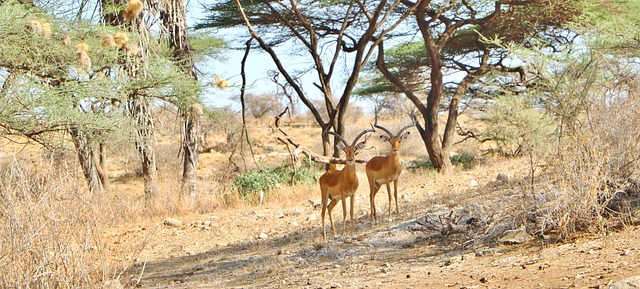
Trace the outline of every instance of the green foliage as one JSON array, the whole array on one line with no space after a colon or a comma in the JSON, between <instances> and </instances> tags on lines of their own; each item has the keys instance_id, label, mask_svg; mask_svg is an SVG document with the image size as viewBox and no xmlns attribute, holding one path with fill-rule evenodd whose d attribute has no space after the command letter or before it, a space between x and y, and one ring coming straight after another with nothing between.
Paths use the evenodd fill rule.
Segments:
<instances>
[{"instance_id":1,"label":"green foliage","mask_svg":"<svg viewBox=\"0 0 640 289\"><path fill-rule=\"evenodd\" d=\"M210 57L219 55L221 53L221 49L225 48L226 44L225 41L217 37L207 30L200 30L189 33L189 37L190 43L196 57Z\"/></svg>"},{"instance_id":2,"label":"green foliage","mask_svg":"<svg viewBox=\"0 0 640 289\"><path fill-rule=\"evenodd\" d=\"M234 27L245 24L240 14L234 1L227 0L225 1L216 1L212 4L206 6L210 13L205 17L204 22L198 23L195 27L196 29L211 28L215 28L213 29ZM269 15L268 7L264 4L265 0L239 0L240 3L244 9L247 16L251 19L262 16ZM258 24L272 24L276 21L272 17L272 21L262 21Z\"/></svg>"},{"instance_id":3,"label":"green foliage","mask_svg":"<svg viewBox=\"0 0 640 289\"><path fill-rule=\"evenodd\" d=\"M580 0L582 15L579 23L576 23L575 27L586 32L590 36L596 36L594 40L598 42L602 47L615 49L631 47L637 47L639 41L637 32L640 28L640 20L637 15L640 15L640 0L618 0L614 1L598 0ZM622 49L627 53L631 53L638 55L638 49ZM596 37L599 35L604 37ZM589 45L594 45L594 42Z\"/></svg>"},{"instance_id":4,"label":"green foliage","mask_svg":"<svg viewBox=\"0 0 640 289\"><path fill-rule=\"evenodd\" d=\"M509 94L497 98L495 104L489 107L487 113L488 123L488 127L482 134L483 138L495 141L498 153L508 156L519 156L534 149L544 147L544 144L548 142L556 126L554 120L541 109L536 107L534 103L530 102L527 98L520 95L513 95Z\"/></svg>"},{"instance_id":5,"label":"green foliage","mask_svg":"<svg viewBox=\"0 0 640 289\"><path fill-rule=\"evenodd\" d=\"M457 154L455 154L450 157L451 161L454 166L461 166L465 170L471 169L476 165L478 161L474 155L464 152L460 152ZM431 161L427 159L416 159L409 161L406 167L409 171L430 170L436 172L436 171Z\"/></svg>"},{"instance_id":6,"label":"green foliage","mask_svg":"<svg viewBox=\"0 0 640 289\"><path fill-rule=\"evenodd\" d=\"M54 17L34 7L20 5L10 1L0 5L0 21L3 25L0 34L0 72L3 88L0 98L0 122L8 132L23 134L46 144L47 133L72 129L89 132L113 131L121 127L123 114L121 105L131 97L143 96L163 100L174 104L187 106L197 101L200 91L199 84L186 76L170 59L168 52L160 50L163 46L154 46L143 63L134 56L127 54L128 49L103 44L103 37L121 35L128 39L129 47L138 47L139 39L122 30L84 22L72 22ZM84 66L80 56L80 50L85 50L90 67ZM133 77L126 72L126 67L137 66L137 76Z\"/></svg>"},{"instance_id":7,"label":"green foliage","mask_svg":"<svg viewBox=\"0 0 640 289\"><path fill-rule=\"evenodd\" d=\"M232 187L236 191L246 200L250 202L255 200L256 195L262 192L265 198L269 198L267 194L269 190L290 182L294 170L289 166L281 166L276 168L272 168L250 171L245 173L239 174L233 182ZM308 166L302 166L297 169L294 179L295 183L310 183L314 181L315 177L313 171L309 170Z\"/></svg>"},{"instance_id":8,"label":"green foliage","mask_svg":"<svg viewBox=\"0 0 640 289\"><path fill-rule=\"evenodd\" d=\"M398 77L404 80L406 85L415 89L421 88L424 82L428 79L425 74L424 67L428 66L428 57L426 57L426 51L423 42L405 42L390 48L385 49L385 62L390 71ZM398 90L379 72L374 64L370 64L365 67L365 72L367 75L363 76L358 87L354 92L354 95L365 97L369 97L388 92L394 92Z\"/></svg>"},{"instance_id":9,"label":"green foliage","mask_svg":"<svg viewBox=\"0 0 640 289\"><path fill-rule=\"evenodd\" d=\"M274 173L274 171L269 169L264 170L252 171L240 174L236 178L233 183L233 186L243 197L248 198L253 195L261 191L264 192L271 188L274 188L278 183L275 178L279 175Z\"/></svg>"},{"instance_id":10,"label":"green foliage","mask_svg":"<svg viewBox=\"0 0 640 289\"><path fill-rule=\"evenodd\" d=\"M411 171L426 170L435 170L430 160L426 159L415 159L410 161L406 167L407 169Z\"/></svg>"},{"instance_id":11,"label":"green foliage","mask_svg":"<svg viewBox=\"0 0 640 289\"><path fill-rule=\"evenodd\" d=\"M458 165L462 166L463 169L468 170L473 168L477 163L476 157L466 152L460 152L456 154L451 156L451 160L453 165Z\"/></svg>"}]
</instances>

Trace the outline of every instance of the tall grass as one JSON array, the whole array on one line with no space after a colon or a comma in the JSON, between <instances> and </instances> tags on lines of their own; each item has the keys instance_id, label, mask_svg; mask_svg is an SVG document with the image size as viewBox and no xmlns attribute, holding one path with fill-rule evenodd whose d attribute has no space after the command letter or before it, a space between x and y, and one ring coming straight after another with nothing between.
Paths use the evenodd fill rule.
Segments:
<instances>
[{"instance_id":1,"label":"tall grass","mask_svg":"<svg viewBox=\"0 0 640 289\"><path fill-rule=\"evenodd\" d=\"M543 148L548 150L539 162L545 164L537 186L531 186L532 210L536 211L538 229L543 234L552 233L563 239L583 231L605 233L610 229L637 219L640 201L637 185L640 181L640 167L638 163L640 156L640 101L638 97L640 80L628 67L620 67L621 63L613 63L606 59L594 57L590 62L576 64L567 68L562 76L557 77L553 93L547 98L546 109L558 122L557 133L548 141L550 145Z\"/></svg>"},{"instance_id":2,"label":"tall grass","mask_svg":"<svg viewBox=\"0 0 640 289\"><path fill-rule=\"evenodd\" d=\"M95 287L108 280L116 279L123 266L115 261L102 240L102 231L109 218L109 213L103 209L101 197L89 195L82 187L84 183L82 179L73 177L82 173L62 170L50 162L42 161L34 163L15 158L5 159L0 163L0 268L3 268L0 280L0 288L68 288Z\"/></svg>"}]
</instances>

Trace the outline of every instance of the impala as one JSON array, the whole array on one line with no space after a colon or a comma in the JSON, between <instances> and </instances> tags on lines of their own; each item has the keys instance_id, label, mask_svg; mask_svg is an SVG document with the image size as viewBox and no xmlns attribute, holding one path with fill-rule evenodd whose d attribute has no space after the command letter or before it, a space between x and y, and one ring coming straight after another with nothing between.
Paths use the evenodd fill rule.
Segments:
<instances>
[{"instance_id":1,"label":"impala","mask_svg":"<svg viewBox=\"0 0 640 289\"><path fill-rule=\"evenodd\" d=\"M331 132L326 133L335 135L341 143L337 144L336 149L346 152L344 168L340 170L335 169L335 165L332 164L329 169L320 177L319 181L321 193L322 211L321 210L322 222L323 238L326 242L325 213L328 208L329 218L333 235L335 236L335 229L332 217L332 210L338 201L342 200L343 216L343 221L342 234L345 235L346 231L346 199L350 197L350 214L351 220L350 224L352 236L354 233L354 196L359 184L356 174L356 163L355 156L358 151L364 147L366 139L362 142L358 143L358 141L364 134L375 131L372 129L367 129L358 134L350 146L345 139L337 133Z\"/></svg>"},{"instance_id":2,"label":"impala","mask_svg":"<svg viewBox=\"0 0 640 289\"><path fill-rule=\"evenodd\" d=\"M386 184L389 201L389 219L391 219L391 213L392 197L390 187L392 181L394 185L394 194L396 209L396 213L399 213L397 195L398 179L402 169L400 162L400 155L399 150L401 141L407 138L410 132L403 132L407 129L415 125L415 119L412 114L413 123L401 128L395 136L387 129L377 124L377 113L376 115L374 127L383 130L388 135L380 135L381 139L390 143L391 149L387 156L377 156L370 159L366 165L366 170L370 191L370 204L371 212L370 219L372 223L377 222L377 218L375 206L375 196L382 184Z\"/></svg>"}]
</instances>

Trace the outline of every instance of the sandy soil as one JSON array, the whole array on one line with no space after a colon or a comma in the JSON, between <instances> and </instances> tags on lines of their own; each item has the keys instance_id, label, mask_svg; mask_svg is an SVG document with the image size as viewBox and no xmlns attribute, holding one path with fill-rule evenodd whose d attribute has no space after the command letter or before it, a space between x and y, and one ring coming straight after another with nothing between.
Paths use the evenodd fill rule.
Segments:
<instances>
[{"instance_id":1,"label":"sandy soil","mask_svg":"<svg viewBox=\"0 0 640 289\"><path fill-rule=\"evenodd\" d=\"M445 213L460 207L480 204L479 209L505 206L504 201L515 198L508 185L497 189L490 185L498 172L507 173L515 182L521 176L517 165L494 168L490 166L459 174L454 178L406 173L407 184L400 188L400 214L392 216L393 220L372 225L368 220L369 205L367 187L361 185L357 199L356 236L339 236L335 239L328 231L328 242L321 242L320 208L313 205L319 201L319 189L286 207L272 203L259 206L217 211L211 214L176 217L181 224L170 224L161 219L154 223L134 224L112 229L108 236L115 246L124 246L145 239L145 246L135 261L135 265L120 281L128 285L136 284L140 288L607 288L608 284L628 277L640 275L640 241L640 227L631 227L603 236L586 236L567 243L548 244L537 238L520 245L480 242L472 232L446 235L425 227L420 221L425 215L441 212ZM386 192L382 190L377 199L378 210L386 217ZM342 212L339 208L333 212L338 232L342 229ZM469 184L476 181L478 186Z\"/></svg>"}]
</instances>

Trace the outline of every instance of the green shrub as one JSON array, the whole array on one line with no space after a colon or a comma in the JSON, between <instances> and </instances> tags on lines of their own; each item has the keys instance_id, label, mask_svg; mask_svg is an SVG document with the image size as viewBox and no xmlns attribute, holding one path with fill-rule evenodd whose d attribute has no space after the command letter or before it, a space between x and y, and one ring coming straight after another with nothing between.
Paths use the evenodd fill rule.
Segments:
<instances>
[{"instance_id":1,"label":"green shrub","mask_svg":"<svg viewBox=\"0 0 640 289\"><path fill-rule=\"evenodd\" d=\"M269 190L291 182L292 174L295 183L309 183L315 180L314 172L310 170L308 166L302 166L297 169L295 175L293 175L293 169L289 166L283 166L273 168L269 168L258 170L249 171L238 175L232 185L233 189L241 195L247 202L253 202L261 191L264 198L269 198L266 194Z\"/></svg>"},{"instance_id":2,"label":"green shrub","mask_svg":"<svg viewBox=\"0 0 640 289\"><path fill-rule=\"evenodd\" d=\"M430 170L434 169L433 165L430 160L426 159L415 159L410 161L407 163L406 168L407 169L411 171L424 170Z\"/></svg>"},{"instance_id":3,"label":"green shrub","mask_svg":"<svg viewBox=\"0 0 640 289\"><path fill-rule=\"evenodd\" d=\"M533 149L542 147L541 145L549 141L549 139L557 125L549 115L545 114L544 110L537 108L535 102L521 95L505 95L496 98L496 103L488 108L487 114L488 118L488 127L482 134L483 139L494 141L497 146L496 152L505 156L521 156Z\"/></svg>"},{"instance_id":4,"label":"green shrub","mask_svg":"<svg viewBox=\"0 0 640 289\"><path fill-rule=\"evenodd\" d=\"M475 157L472 154L463 152L450 156L452 164L456 166L462 166L466 170L473 168L476 165L477 161ZM415 159L408 162L406 169L410 171L425 170L435 170L430 160L426 159Z\"/></svg>"},{"instance_id":5,"label":"green shrub","mask_svg":"<svg viewBox=\"0 0 640 289\"><path fill-rule=\"evenodd\" d=\"M475 166L477 162L476 158L471 154L466 152L461 152L452 156L451 157L452 164L455 166L461 166L466 170L472 169Z\"/></svg>"}]
</instances>

